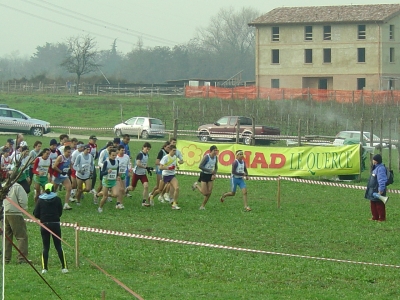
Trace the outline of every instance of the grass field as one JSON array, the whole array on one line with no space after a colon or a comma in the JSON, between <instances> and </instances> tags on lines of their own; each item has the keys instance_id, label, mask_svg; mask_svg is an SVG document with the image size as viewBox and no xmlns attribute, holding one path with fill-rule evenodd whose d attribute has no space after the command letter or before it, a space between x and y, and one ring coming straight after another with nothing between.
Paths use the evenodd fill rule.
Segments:
<instances>
[{"instance_id":1,"label":"grass field","mask_svg":"<svg viewBox=\"0 0 400 300\"><path fill-rule=\"evenodd\" d=\"M244 212L240 193L221 204L218 197L229 189L229 181L217 178L213 194L204 212L198 210L202 200L201 195L190 190L195 177L178 175L181 188L180 201L181 211L174 211L166 204L157 203L153 208L141 208L141 186L134 193L132 198L125 198L125 210L115 210L114 203L107 203L102 214L98 214L90 194L86 195L82 205L64 213L62 221L84 226L164 238L274 252L270 254L256 253L125 237L86 232L79 232L80 242L81 266L75 267L74 250L64 246L69 264L70 273L63 275L53 245L50 251L49 272L45 277L62 299L101 299L101 292L105 291L107 299L133 299L130 295L109 278L89 264L84 258L90 259L121 281L145 299L399 299L399 268L366 264L361 262L400 266L398 246L399 242L400 206L397 194L392 194L387 206L387 222L370 222L369 203L363 198L364 192L360 190L281 181L281 208L277 208L277 181L248 181L250 213ZM5 299L58 299L29 266L13 263L5 267ZM40 271L41 240L38 226L28 222L30 258ZM64 240L74 246L75 233L73 228L63 227L62 231ZM153 141L150 160L154 161L160 146L159 142ZM140 150L142 142L133 141L130 146L133 154ZM391 189L399 189L398 171ZM368 172L363 172L361 186L366 184ZM36 138L28 136L28 144L32 145ZM329 258L351 262L328 261L321 258ZM33 211L33 200L31 194L29 212ZM150 186L154 186L156 180L154 175L150 180ZM49 138L41 138L47 147ZM92 114L100 114L94 107ZM1 136L4 141L11 136Z\"/></svg>"}]
</instances>

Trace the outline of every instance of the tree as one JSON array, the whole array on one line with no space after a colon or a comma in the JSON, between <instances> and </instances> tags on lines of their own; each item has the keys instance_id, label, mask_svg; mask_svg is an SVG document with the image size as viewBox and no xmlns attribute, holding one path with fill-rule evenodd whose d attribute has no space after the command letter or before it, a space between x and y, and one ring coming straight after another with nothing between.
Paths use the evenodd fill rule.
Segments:
<instances>
[{"instance_id":1,"label":"tree","mask_svg":"<svg viewBox=\"0 0 400 300\"><path fill-rule=\"evenodd\" d=\"M98 69L99 65L96 63L98 52L96 48L97 44L94 38L88 35L82 36L72 37L68 38L66 43L68 47L68 54L64 61L60 64L70 73L73 73L77 75L77 94L78 92L80 80L82 75L90 73Z\"/></svg>"},{"instance_id":2,"label":"tree","mask_svg":"<svg viewBox=\"0 0 400 300\"><path fill-rule=\"evenodd\" d=\"M255 28L247 25L261 14L253 8L243 8L236 12L232 7L227 9L222 7L216 16L212 17L208 26L197 29L196 39L203 49L215 54L213 58L219 61L219 64L214 61L213 66L218 66L219 72L225 72L217 75L222 76L229 77L242 70L244 76L253 79L255 72Z\"/></svg>"},{"instance_id":3,"label":"tree","mask_svg":"<svg viewBox=\"0 0 400 300\"><path fill-rule=\"evenodd\" d=\"M36 52L31 56L29 66L33 77L41 76L44 78L48 78L54 80L57 78L60 78L68 76L68 74L60 65L68 54L68 48L66 44L62 43L53 44L51 43L47 43L43 46L36 46Z\"/></svg>"}]
</instances>

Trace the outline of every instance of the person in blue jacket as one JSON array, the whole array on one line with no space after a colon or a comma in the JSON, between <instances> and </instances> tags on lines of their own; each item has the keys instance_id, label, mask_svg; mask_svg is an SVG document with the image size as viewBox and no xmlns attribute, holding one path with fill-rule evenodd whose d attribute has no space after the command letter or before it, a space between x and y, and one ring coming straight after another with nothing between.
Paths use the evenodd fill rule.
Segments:
<instances>
[{"instance_id":1,"label":"person in blue jacket","mask_svg":"<svg viewBox=\"0 0 400 300\"><path fill-rule=\"evenodd\" d=\"M376 154L373 158L373 164L371 174L367 185L367 189L365 193L365 198L370 200L370 205L372 216L370 220L379 221L386 221L386 214L385 203L381 201L378 197L381 196L386 196L386 186L387 178L386 169L382 161L382 157L380 154Z\"/></svg>"}]
</instances>

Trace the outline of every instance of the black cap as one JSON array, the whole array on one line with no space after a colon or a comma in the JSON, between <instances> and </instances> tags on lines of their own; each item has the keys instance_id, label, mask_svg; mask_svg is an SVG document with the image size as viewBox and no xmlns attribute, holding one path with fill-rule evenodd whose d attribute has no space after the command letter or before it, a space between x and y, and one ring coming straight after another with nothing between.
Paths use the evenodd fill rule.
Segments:
<instances>
[{"instance_id":1,"label":"black cap","mask_svg":"<svg viewBox=\"0 0 400 300\"><path fill-rule=\"evenodd\" d=\"M55 139L51 139L50 142L49 146L50 144L50 146L55 145L57 145L57 140Z\"/></svg>"},{"instance_id":2,"label":"black cap","mask_svg":"<svg viewBox=\"0 0 400 300\"><path fill-rule=\"evenodd\" d=\"M117 137L115 139L114 137L113 143L117 143L120 144L120 139L121 138Z\"/></svg>"},{"instance_id":3,"label":"black cap","mask_svg":"<svg viewBox=\"0 0 400 300\"><path fill-rule=\"evenodd\" d=\"M379 154L377 154L373 156L373 160L374 160L379 164L383 163L382 162L382 156Z\"/></svg>"},{"instance_id":4,"label":"black cap","mask_svg":"<svg viewBox=\"0 0 400 300\"><path fill-rule=\"evenodd\" d=\"M10 152L10 148L6 147L3 147L2 150L3 153L9 153Z\"/></svg>"},{"instance_id":5,"label":"black cap","mask_svg":"<svg viewBox=\"0 0 400 300\"><path fill-rule=\"evenodd\" d=\"M7 139L7 142L12 145L14 144L14 140L10 138L11 139Z\"/></svg>"},{"instance_id":6,"label":"black cap","mask_svg":"<svg viewBox=\"0 0 400 300\"><path fill-rule=\"evenodd\" d=\"M214 150L218 150L217 146L214 145L210 147L210 152Z\"/></svg>"},{"instance_id":7,"label":"black cap","mask_svg":"<svg viewBox=\"0 0 400 300\"><path fill-rule=\"evenodd\" d=\"M93 139L97 140L97 137L95 135L91 135L89 138L89 139Z\"/></svg>"},{"instance_id":8,"label":"black cap","mask_svg":"<svg viewBox=\"0 0 400 300\"><path fill-rule=\"evenodd\" d=\"M106 147L114 146L114 143L112 141L108 141L110 142L107 142Z\"/></svg>"}]
</instances>

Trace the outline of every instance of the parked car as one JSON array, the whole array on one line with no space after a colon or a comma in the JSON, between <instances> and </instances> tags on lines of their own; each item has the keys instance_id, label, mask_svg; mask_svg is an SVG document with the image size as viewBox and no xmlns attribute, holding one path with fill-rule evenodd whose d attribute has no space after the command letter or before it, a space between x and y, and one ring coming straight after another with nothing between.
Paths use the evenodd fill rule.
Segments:
<instances>
[{"instance_id":1,"label":"parked car","mask_svg":"<svg viewBox=\"0 0 400 300\"><path fill-rule=\"evenodd\" d=\"M349 139L360 140L361 132L359 131L340 131L336 136L334 142L333 140L333 145L339 146L343 145L345 139ZM366 144L368 146L370 145L371 137L371 133L369 132L363 132L363 140ZM374 134L372 138L373 142L373 146L376 147L380 145L380 138ZM382 147L387 147L389 146L387 142L382 141Z\"/></svg>"},{"instance_id":2,"label":"parked car","mask_svg":"<svg viewBox=\"0 0 400 300\"><path fill-rule=\"evenodd\" d=\"M237 124L239 124L239 136L243 143L250 146L251 142L253 133L252 119L248 117L240 116L226 116L221 118L213 124L208 124L202 125L198 128L197 133L198 137L201 141L205 142L212 139L227 140L232 140L236 139ZM255 135L280 135L280 130L279 128L262 125L255 125ZM269 144L275 141L273 140L263 139L259 139Z\"/></svg>"},{"instance_id":3,"label":"parked car","mask_svg":"<svg viewBox=\"0 0 400 300\"><path fill-rule=\"evenodd\" d=\"M159 119L146 117L133 117L120 124L115 125L113 130L115 135L119 136L127 134L134 136L139 136L142 138L146 139L150 137L157 137L164 138L165 134L165 126L163 122Z\"/></svg>"},{"instance_id":4,"label":"parked car","mask_svg":"<svg viewBox=\"0 0 400 300\"><path fill-rule=\"evenodd\" d=\"M0 131L25 132L27 132L35 136L41 136L46 133L50 132L50 123L42 120L32 118L26 114L20 111L10 108L0 107Z\"/></svg>"}]
</instances>

